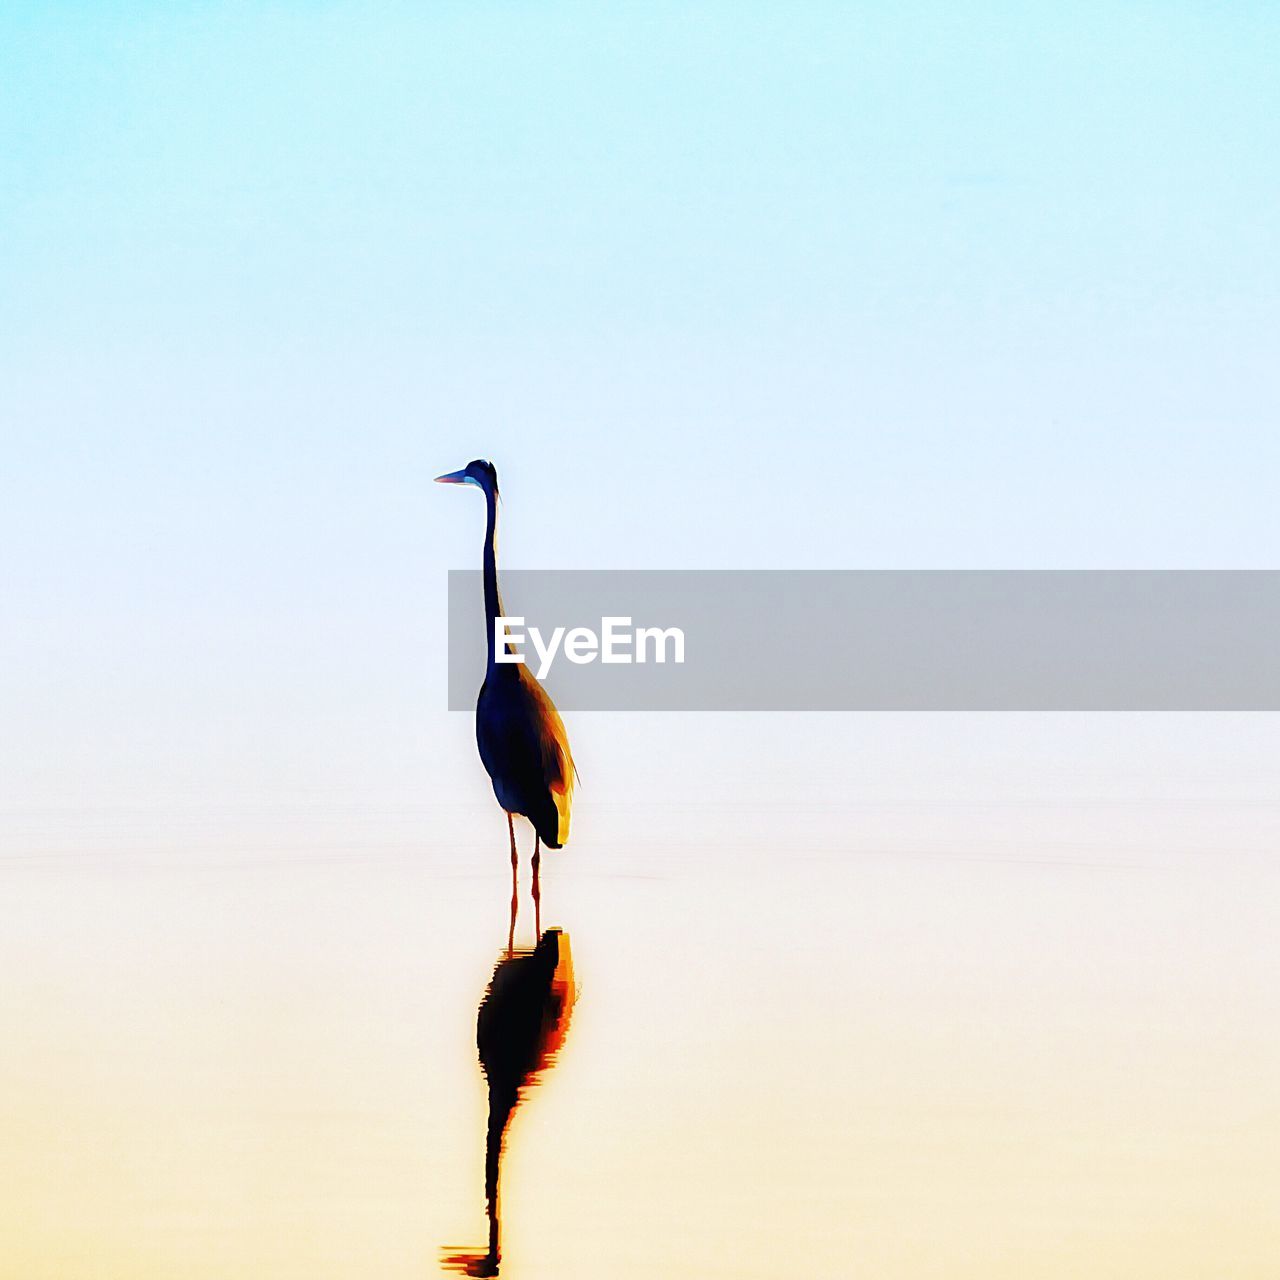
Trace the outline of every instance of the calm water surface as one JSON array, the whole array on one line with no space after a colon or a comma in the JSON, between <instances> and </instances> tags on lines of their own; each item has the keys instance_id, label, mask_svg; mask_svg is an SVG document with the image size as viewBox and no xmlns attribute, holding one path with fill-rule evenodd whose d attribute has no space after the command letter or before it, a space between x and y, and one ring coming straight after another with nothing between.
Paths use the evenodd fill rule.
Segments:
<instances>
[{"instance_id":1,"label":"calm water surface","mask_svg":"<svg viewBox=\"0 0 1280 1280\"><path fill-rule=\"evenodd\" d=\"M505 969L509 887L503 818L485 799L396 811L308 798L295 808L8 808L0 902L0 1169L0 1276L19 1278L421 1277L476 1265L488 1248L486 1145L495 1096L508 1142L501 1166L502 1274L516 1277L665 1276L1072 1277L1272 1277L1279 1257L1280 969L1275 927L1277 810L1260 796L915 796L844 803L815 788L801 805L762 790L753 804L680 796L667 807L585 796L574 846L546 859L542 926L561 952L536 974L532 912L525 896L516 939L524 986L491 1016L487 1082L477 1044L477 1012Z\"/></svg>"}]
</instances>

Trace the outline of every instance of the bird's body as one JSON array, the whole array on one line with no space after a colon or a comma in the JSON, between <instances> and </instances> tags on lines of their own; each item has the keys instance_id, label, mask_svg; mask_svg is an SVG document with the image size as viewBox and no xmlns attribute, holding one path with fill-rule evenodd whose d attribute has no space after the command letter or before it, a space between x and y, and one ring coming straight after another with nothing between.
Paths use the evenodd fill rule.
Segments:
<instances>
[{"instance_id":1,"label":"bird's body","mask_svg":"<svg viewBox=\"0 0 1280 1280\"><path fill-rule=\"evenodd\" d=\"M551 848L561 848L568 838L573 788L573 765L563 724L553 702L524 664L494 664L487 673L476 704L476 735L480 757L490 777L497 800L506 812L523 815L530 821L542 843Z\"/></svg>"},{"instance_id":2,"label":"bird's body","mask_svg":"<svg viewBox=\"0 0 1280 1280\"><path fill-rule=\"evenodd\" d=\"M499 804L508 815L513 873L512 926L514 932L517 854L512 815L522 815L530 821L537 835L532 863L534 901L539 903L539 844L560 849L568 839L575 770L564 725L553 703L524 663L497 662L495 627L503 612L498 589L496 561L497 479L492 463L476 459L461 471L437 478L443 482L475 485L484 492L488 506L483 562L487 657L486 675L476 705L476 730L478 750Z\"/></svg>"}]
</instances>

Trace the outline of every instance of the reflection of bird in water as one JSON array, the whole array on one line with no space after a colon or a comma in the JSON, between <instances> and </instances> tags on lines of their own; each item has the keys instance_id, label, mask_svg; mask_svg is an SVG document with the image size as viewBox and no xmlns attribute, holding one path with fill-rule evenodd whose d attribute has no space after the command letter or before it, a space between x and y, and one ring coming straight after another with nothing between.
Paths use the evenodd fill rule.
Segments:
<instances>
[{"instance_id":1,"label":"reflection of bird in water","mask_svg":"<svg viewBox=\"0 0 1280 1280\"><path fill-rule=\"evenodd\" d=\"M512 874L511 928L509 946L513 940L518 903L517 880L518 857L513 820L515 813L528 817L536 832L532 863L532 894L535 906L535 932L540 934L540 844L559 849L567 841L575 770L564 725L553 703L524 663L496 662L495 620L504 615L497 586L496 539L498 488L496 470L490 461L476 459L462 470L437 477L438 482L475 485L486 495L487 523L483 557L484 602L486 619L487 669L477 702L476 725L479 752L497 798L508 817Z\"/></svg>"},{"instance_id":2,"label":"reflection of bird in water","mask_svg":"<svg viewBox=\"0 0 1280 1280\"><path fill-rule=\"evenodd\" d=\"M532 952L508 953L497 965L478 1013L477 1039L480 1061L488 1083L489 1109L486 1143L485 1189L489 1231L488 1252L482 1255L462 1252L446 1254L441 1261L446 1268L474 1276L495 1276L499 1273L500 1253L499 1173L506 1132L523 1092L550 1065L563 1042L576 994L568 934L549 928Z\"/></svg>"}]
</instances>

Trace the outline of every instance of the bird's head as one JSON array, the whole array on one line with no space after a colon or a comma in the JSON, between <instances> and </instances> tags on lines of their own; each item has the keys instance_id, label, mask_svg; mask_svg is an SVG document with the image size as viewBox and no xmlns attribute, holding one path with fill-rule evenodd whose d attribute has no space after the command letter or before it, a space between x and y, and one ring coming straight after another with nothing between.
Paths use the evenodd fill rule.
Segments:
<instances>
[{"instance_id":1,"label":"bird's head","mask_svg":"<svg viewBox=\"0 0 1280 1280\"><path fill-rule=\"evenodd\" d=\"M491 462L481 459L471 461L464 469L436 477L436 482L454 484L471 484L480 488L487 494L491 492L497 495L498 489L496 470Z\"/></svg>"}]
</instances>

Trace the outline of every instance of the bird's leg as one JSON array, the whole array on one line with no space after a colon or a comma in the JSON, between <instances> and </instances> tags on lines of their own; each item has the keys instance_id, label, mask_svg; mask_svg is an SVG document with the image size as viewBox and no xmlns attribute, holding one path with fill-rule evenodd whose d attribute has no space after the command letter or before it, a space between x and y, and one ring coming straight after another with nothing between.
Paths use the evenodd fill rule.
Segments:
<instances>
[{"instance_id":1,"label":"bird's leg","mask_svg":"<svg viewBox=\"0 0 1280 1280\"><path fill-rule=\"evenodd\" d=\"M508 943L508 956L512 954L514 946L514 936L518 911L518 853L514 830L513 815L508 811L508 818L512 875L512 893L510 909L510 921Z\"/></svg>"},{"instance_id":2,"label":"bird's leg","mask_svg":"<svg viewBox=\"0 0 1280 1280\"><path fill-rule=\"evenodd\" d=\"M540 920L540 838L535 834L535 848L532 858L532 894L535 910L535 935L539 941L541 937Z\"/></svg>"}]
</instances>

